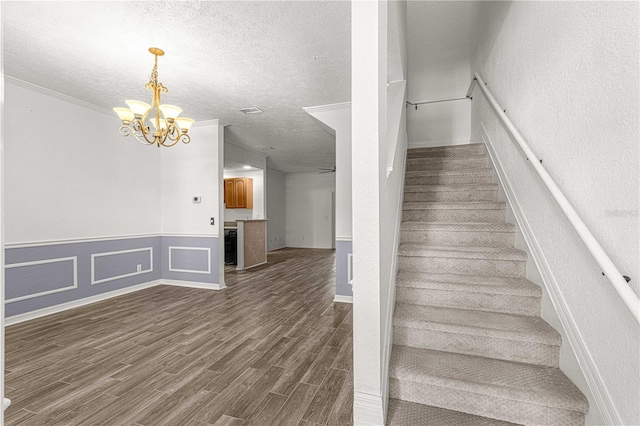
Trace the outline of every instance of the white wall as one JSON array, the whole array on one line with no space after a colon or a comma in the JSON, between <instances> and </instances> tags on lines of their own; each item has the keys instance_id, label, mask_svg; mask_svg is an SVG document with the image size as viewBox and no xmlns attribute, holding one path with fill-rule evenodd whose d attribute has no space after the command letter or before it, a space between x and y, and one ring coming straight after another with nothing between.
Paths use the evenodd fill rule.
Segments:
<instances>
[{"instance_id":1,"label":"white wall","mask_svg":"<svg viewBox=\"0 0 640 426\"><path fill-rule=\"evenodd\" d=\"M414 102L426 100L438 100L464 97L470 82L470 23L474 2L460 1L411 1L407 3L408 46L409 51L408 66L408 99ZM417 110L412 107L407 108L409 147L447 145L469 143L470 135L470 105L468 99L450 102L420 105Z\"/></svg>"},{"instance_id":2,"label":"white wall","mask_svg":"<svg viewBox=\"0 0 640 426\"><path fill-rule=\"evenodd\" d=\"M477 71L488 83L489 88L553 178L622 273L632 277L631 285L637 292L640 279L638 236L639 181L638 152L639 81L638 2L480 2L472 58L472 71ZM545 283L550 289L567 335L575 336L574 349L606 422L610 424L637 424L640 417L640 331L638 326L537 177L528 163L507 135L481 94L476 89L472 113L473 139L490 138L505 169L518 200L551 272Z\"/></svg>"},{"instance_id":3,"label":"white wall","mask_svg":"<svg viewBox=\"0 0 640 426\"><path fill-rule=\"evenodd\" d=\"M388 359L391 342L391 319L394 305L397 246L401 213L403 170L406 148L404 113L404 83L388 85L389 78L406 80L406 71L402 63L404 42L393 37L406 37L402 30L406 16L406 2L352 2L352 118L353 264L354 340L354 424L384 424L388 394ZM389 108L400 109L400 113L389 113ZM390 122L389 117L402 122ZM400 86L402 93L396 93Z\"/></svg>"},{"instance_id":4,"label":"white wall","mask_svg":"<svg viewBox=\"0 0 640 426\"><path fill-rule=\"evenodd\" d=\"M5 80L3 64L3 48L1 40L0 42L0 137L0 177L2 177L0 183L0 247L4 247L5 238L4 223L5 225L4 214L4 184L5 180L4 163L4 132L5 128L4 124L5 96ZM4 401L5 389L4 391L5 360L4 348L5 346L5 321L4 323L5 313L4 302L5 298L4 291L4 274L0 274L0 402L2 400L4 408ZM0 250L0 270L4 270L4 250ZM0 411L0 424L4 424L4 409ZM0 22L0 31L2 31L2 25Z\"/></svg>"},{"instance_id":5,"label":"white wall","mask_svg":"<svg viewBox=\"0 0 640 426\"><path fill-rule=\"evenodd\" d=\"M266 208L266 216L269 220L267 223L267 250L269 251L278 249L286 246L286 183L285 174L279 171L267 169L266 174L266 191L267 195Z\"/></svg>"},{"instance_id":6,"label":"white wall","mask_svg":"<svg viewBox=\"0 0 640 426\"><path fill-rule=\"evenodd\" d=\"M335 173L295 173L285 175L286 219L286 247L315 248L332 248L334 242L332 233L332 194L335 190Z\"/></svg>"},{"instance_id":7,"label":"white wall","mask_svg":"<svg viewBox=\"0 0 640 426\"><path fill-rule=\"evenodd\" d=\"M160 233L160 148L140 144L131 136L122 138L117 131L121 123L115 114L96 110L71 99L9 78L5 83L4 149L7 160L4 173L5 197L6 243L19 243L66 240L73 239Z\"/></svg>"},{"instance_id":8,"label":"white wall","mask_svg":"<svg viewBox=\"0 0 640 426\"><path fill-rule=\"evenodd\" d=\"M247 177L253 179L253 209L225 209L224 218L225 221L235 221L241 219L265 219L265 170L245 170L243 171L223 171L224 178L243 177Z\"/></svg>"},{"instance_id":9,"label":"white wall","mask_svg":"<svg viewBox=\"0 0 640 426\"><path fill-rule=\"evenodd\" d=\"M352 189L351 140L352 136L351 115L351 102L321 106L305 108L307 112L325 126L329 132L335 135L336 163L336 238L340 240L347 240L352 238Z\"/></svg>"},{"instance_id":10,"label":"white wall","mask_svg":"<svg viewBox=\"0 0 640 426\"><path fill-rule=\"evenodd\" d=\"M179 144L169 149L163 149L161 154L162 226L162 233L174 235L198 235L218 236L221 218L219 214L222 203L221 185L220 178L219 146L223 141L223 128L218 124L218 120L212 120L198 125L190 129L191 143L187 145ZM192 196L201 196L201 203L193 203ZM215 227L210 224L210 217L215 217Z\"/></svg>"}]
</instances>

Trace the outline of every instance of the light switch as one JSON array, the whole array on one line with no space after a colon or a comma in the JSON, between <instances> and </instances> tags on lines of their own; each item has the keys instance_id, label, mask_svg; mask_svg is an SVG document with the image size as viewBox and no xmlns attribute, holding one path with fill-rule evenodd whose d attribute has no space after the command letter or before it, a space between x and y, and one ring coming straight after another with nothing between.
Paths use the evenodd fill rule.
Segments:
<instances>
[{"instance_id":1,"label":"light switch","mask_svg":"<svg viewBox=\"0 0 640 426\"><path fill-rule=\"evenodd\" d=\"M193 199L193 203L201 203L201 196L193 196L192 201Z\"/></svg>"}]
</instances>

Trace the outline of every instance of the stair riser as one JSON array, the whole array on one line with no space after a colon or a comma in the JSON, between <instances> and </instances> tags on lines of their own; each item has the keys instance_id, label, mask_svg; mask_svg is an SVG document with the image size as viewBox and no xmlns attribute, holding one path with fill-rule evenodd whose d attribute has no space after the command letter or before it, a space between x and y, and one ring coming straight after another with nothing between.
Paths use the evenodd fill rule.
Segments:
<instances>
[{"instance_id":1,"label":"stair riser","mask_svg":"<svg viewBox=\"0 0 640 426\"><path fill-rule=\"evenodd\" d=\"M463 209L457 210L451 209L419 209L414 210L403 210L403 221L439 222L457 223L460 222L505 222L505 209L493 209L481 210Z\"/></svg>"},{"instance_id":2,"label":"stair riser","mask_svg":"<svg viewBox=\"0 0 640 426\"><path fill-rule=\"evenodd\" d=\"M401 230L401 243L420 243L433 246L476 246L499 247L513 247L515 236L514 232L494 232L488 231L484 232L478 231L452 231L430 230L423 231L417 230Z\"/></svg>"},{"instance_id":3,"label":"stair riser","mask_svg":"<svg viewBox=\"0 0 640 426\"><path fill-rule=\"evenodd\" d=\"M443 185L452 184L466 184L464 183L473 184L475 183L480 184L486 184L493 183L492 177L490 174L476 175L471 174L467 175L450 175L440 174L442 175L426 176L407 176L405 179L405 185L424 185L445 184Z\"/></svg>"},{"instance_id":4,"label":"stair riser","mask_svg":"<svg viewBox=\"0 0 640 426\"><path fill-rule=\"evenodd\" d=\"M558 367L559 351L559 346L490 337L455 333L443 331L429 330L394 326L393 338L395 344L420 348L472 355L509 361L520 362L553 367Z\"/></svg>"},{"instance_id":5,"label":"stair riser","mask_svg":"<svg viewBox=\"0 0 640 426\"><path fill-rule=\"evenodd\" d=\"M484 259L465 259L434 257L427 257L399 256L398 260L400 269L411 271L427 273L444 273L474 275L496 276L525 278L525 261Z\"/></svg>"},{"instance_id":6,"label":"stair riser","mask_svg":"<svg viewBox=\"0 0 640 426\"><path fill-rule=\"evenodd\" d=\"M423 158L436 158L459 159L464 159L472 157L478 157L485 156L486 159L486 154L483 150L477 149L472 150L442 151L419 151L411 149L412 150L408 150L407 157L408 159Z\"/></svg>"},{"instance_id":7,"label":"stair riser","mask_svg":"<svg viewBox=\"0 0 640 426\"><path fill-rule=\"evenodd\" d=\"M410 171L435 170L445 170L443 171L452 170L476 169L487 168L487 159L455 160L436 161L425 159L411 159L407 161L407 170Z\"/></svg>"},{"instance_id":8,"label":"stair riser","mask_svg":"<svg viewBox=\"0 0 640 426\"><path fill-rule=\"evenodd\" d=\"M439 147L409 148L407 152L411 154L428 155L436 156L445 155L476 155L485 154L484 145L480 144L470 144L466 145L446 146Z\"/></svg>"},{"instance_id":9,"label":"stair riser","mask_svg":"<svg viewBox=\"0 0 640 426\"><path fill-rule=\"evenodd\" d=\"M400 380L396 378L389 378L389 397L467 413L526 425L543 425L584 426L585 414L579 412L535 405L529 403L493 396L481 394L465 390L406 380Z\"/></svg>"},{"instance_id":10,"label":"stair riser","mask_svg":"<svg viewBox=\"0 0 640 426\"><path fill-rule=\"evenodd\" d=\"M404 201L409 202L427 202L436 201L453 202L476 201L498 201L498 190L493 190L491 191L445 191L423 192L405 192L404 197Z\"/></svg>"},{"instance_id":11,"label":"stair riser","mask_svg":"<svg viewBox=\"0 0 640 426\"><path fill-rule=\"evenodd\" d=\"M532 316L538 316L540 312L540 298L523 296L485 293L481 293L470 291L451 291L432 289L427 289L397 286L396 291L396 301L399 303L404 303L429 306L444 307L448 307L460 309L470 309L491 312Z\"/></svg>"}]
</instances>

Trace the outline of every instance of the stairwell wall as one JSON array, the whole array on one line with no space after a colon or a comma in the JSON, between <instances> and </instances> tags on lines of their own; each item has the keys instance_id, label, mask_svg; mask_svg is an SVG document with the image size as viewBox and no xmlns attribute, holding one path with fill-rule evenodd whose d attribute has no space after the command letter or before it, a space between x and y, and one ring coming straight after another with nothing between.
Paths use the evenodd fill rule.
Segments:
<instances>
[{"instance_id":1,"label":"stairwell wall","mask_svg":"<svg viewBox=\"0 0 640 426\"><path fill-rule=\"evenodd\" d=\"M474 1L410 1L407 6L408 12L408 46L409 50L407 98L414 102L428 100L440 100L464 97L469 84L470 58L470 22ZM406 108L407 116L409 146L413 148L433 146L468 144L470 139L470 101L464 100L419 105L417 109L413 107Z\"/></svg>"},{"instance_id":2,"label":"stairwell wall","mask_svg":"<svg viewBox=\"0 0 640 426\"><path fill-rule=\"evenodd\" d=\"M515 125L621 272L632 277L632 285L637 294L640 280L638 237L638 202L639 186L638 149L639 129L638 2L479 2L475 10L471 73L478 72ZM519 149L507 133L477 88L472 105L472 140L481 142L483 137L490 138L531 231L533 243L540 251L546 268L543 281L560 316L565 335L573 336L570 342L604 418L608 424L636 424L640 419L640 364L640 331L636 323Z\"/></svg>"}]
</instances>

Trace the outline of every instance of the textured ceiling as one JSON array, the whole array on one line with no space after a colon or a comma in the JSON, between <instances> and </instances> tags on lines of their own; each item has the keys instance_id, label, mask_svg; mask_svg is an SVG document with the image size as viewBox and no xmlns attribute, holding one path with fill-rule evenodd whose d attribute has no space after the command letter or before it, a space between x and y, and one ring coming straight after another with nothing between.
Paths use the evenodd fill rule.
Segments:
<instances>
[{"instance_id":1,"label":"textured ceiling","mask_svg":"<svg viewBox=\"0 0 640 426\"><path fill-rule=\"evenodd\" d=\"M341 1L328 1L116 2L17 2L3 1L1 5L5 74L105 108L124 106L124 99L150 100L150 93L143 88L153 65L153 56L146 50L152 46L161 47L167 54L159 59L159 79L170 91L162 97L164 102L181 106L185 116L199 120L220 119L231 125L226 128L226 138L256 148L275 147L268 151L270 167L287 172L315 171L320 167L332 167L335 163L335 139L301 109L305 107L350 101L350 3ZM252 106L260 107L264 114L246 115L236 110ZM119 122L114 113L114 132Z\"/></svg>"},{"instance_id":2,"label":"textured ceiling","mask_svg":"<svg viewBox=\"0 0 640 426\"><path fill-rule=\"evenodd\" d=\"M408 98L413 101L441 99L464 96L471 78L470 69L470 38L475 1L409 1L407 7L408 79Z\"/></svg>"}]
</instances>

